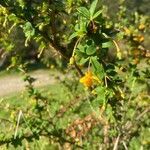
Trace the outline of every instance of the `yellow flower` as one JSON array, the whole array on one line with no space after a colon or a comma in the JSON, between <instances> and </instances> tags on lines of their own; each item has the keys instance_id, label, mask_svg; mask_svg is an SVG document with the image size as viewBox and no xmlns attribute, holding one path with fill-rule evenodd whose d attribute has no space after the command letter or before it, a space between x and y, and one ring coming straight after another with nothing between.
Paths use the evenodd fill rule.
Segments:
<instances>
[{"instance_id":1,"label":"yellow flower","mask_svg":"<svg viewBox=\"0 0 150 150\"><path fill-rule=\"evenodd\" d=\"M132 39L135 41L139 42L143 42L144 40L144 36L140 35L138 36L136 36Z\"/></svg>"},{"instance_id":2,"label":"yellow flower","mask_svg":"<svg viewBox=\"0 0 150 150\"><path fill-rule=\"evenodd\" d=\"M145 25L144 24L140 24L139 26L139 30L141 30L145 29Z\"/></svg>"},{"instance_id":3,"label":"yellow flower","mask_svg":"<svg viewBox=\"0 0 150 150\"><path fill-rule=\"evenodd\" d=\"M93 73L89 71L85 73L85 77L84 75L80 80L80 81L84 86L89 88L90 87L95 83L101 83L100 79L92 74Z\"/></svg>"},{"instance_id":4,"label":"yellow flower","mask_svg":"<svg viewBox=\"0 0 150 150\"><path fill-rule=\"evenodd\" d=\"M139 36L139 42L143 42L144 40L144 36L140 35L142 36Z\"/></svg>"},{"instance_id":5,"label":"yellow flower","mask_svg":"<svg viewBox=\"0 0 150 150\"><path fill-rule=\"evenodd\" d=\"M93 85L93 77L92 72L88 71L90 72L85 73L85 77L84 75L80 80L80 81L84 86L89 88L90 87Z\"/></svg>"},{"instance_id":6,"label":"yellow flower","mask_svg":"<svg viewBox=\"0 0 150 150\"><path fill-rule=\"evenodd\" d=\"M125 26L124 30L125 34L129 36L131 35L131 31L127 28Z\"/></svg>"}]
</instances>

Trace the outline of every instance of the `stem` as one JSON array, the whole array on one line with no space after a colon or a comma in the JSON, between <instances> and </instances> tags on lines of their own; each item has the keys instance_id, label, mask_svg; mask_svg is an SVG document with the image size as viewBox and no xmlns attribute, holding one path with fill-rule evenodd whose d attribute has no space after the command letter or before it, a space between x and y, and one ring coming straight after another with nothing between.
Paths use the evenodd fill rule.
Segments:
<instances>
[{"instance_id":1,"label":"stem","mask_svg":"<svg viewBox=\"0 0 150 150\"><path fill-rule=\"evenodd\" d=\"M18 116L16 128L15 130L14 139L16 139L17 134L19 126L20 120L22 115L22 111L20 109Z\"/></svg>"},{"instance_id":2,"label":"stem","mask_svg":"<svg viewBox=\"0 0 150 150\"><path fill-rule=\"evenodd\" d=\"M119 134L115 142L113 150L117 150L118 149L118 145L120 137L120 136Z\"/></svg>"},{"instance_id":3,"label":"stem","mask_svg":"<svg viewBox=\"0 0 150 150\"><path fill-rule=\"evenodd\" d=\"M84 75L83 73L77 64L74 56L75 54L75 50L79 42L81 41L82 37L80 37L76 42L73 49L72 57L74 61L73 60L73 64L81 77Z\"/></svg>"},{"instance_id":4,"label":"stem","mask_svg":"<svg viewBox=\"0 0 150 150\"><path fill-rule=\"evenodd\" d=\"M84 75L80 68L79 67L76 63L76 61L74 61L74 65L76 69L81 77Z\"/></svg>"},{"instance_id":5,"label":"stem","mask_svg":"<svg viewBox=\"0 0 150 150\"><path fill-rule=\"evenodd\" d=\"M123 140L123 145L125 149L125 150L129 150L128 149L125 142Z\"/></svg>"},{"instance_id":6,"label":"stem","mask_svg":"<svg viewBox=\"0 0 150 150\"><path fill-rule=\"evenodd\" d=\"M137 121L141 119L140 118L144 116L146 113L150 111L150 107L149 107L146 109L138 116L137 117L135 120Z\"/></svg>"}]
</instances>

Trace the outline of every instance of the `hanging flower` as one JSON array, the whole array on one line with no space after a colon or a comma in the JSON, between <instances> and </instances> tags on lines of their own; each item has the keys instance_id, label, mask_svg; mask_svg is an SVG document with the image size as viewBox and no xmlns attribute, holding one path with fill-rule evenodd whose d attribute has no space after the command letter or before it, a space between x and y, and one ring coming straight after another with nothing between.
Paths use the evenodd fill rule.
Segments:
<instances>
[{"instance_id":1,"label":"hanging flower","mask_svg":"<svg viewBox=\"0 0 150 150\"><path fill-rule=\"evenodd\" d=\"M89 88L90 87L94 84L98 83L102 83L101 82L98 78L99 77L97 77L92 74L93 73L89 71L85 73L85 77L84 75L80 80L80 81L84 86Z\"/></svg>"},{"instance_id":2,"label":"hanging flower","mask_svg":"<svg viewBox=\"0 0 150 150\"><path fill-rule=\"evenodd\" d=\"M90 87L93 85L93 77L92 72L88 71L90 72L85 73L85 77L84 75L80 80L80 81L84 86L89 88Z\"/></svg>"}]
</instances>

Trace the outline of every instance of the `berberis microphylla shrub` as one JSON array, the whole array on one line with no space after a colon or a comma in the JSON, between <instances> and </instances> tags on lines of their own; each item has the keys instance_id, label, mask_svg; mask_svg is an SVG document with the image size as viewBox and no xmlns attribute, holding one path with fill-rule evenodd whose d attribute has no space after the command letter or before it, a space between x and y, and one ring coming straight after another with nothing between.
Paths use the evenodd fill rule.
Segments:
<instances>
[{"instance_id":1,"label":"berberis microphylla shrub","mask_svg":"<svg viewBox=\"0 0 150 150\"><path fill-rule=\"evenodd\" d=\"M1 102L1 105L7 115L6 119L0 118L2 128L0 130L0 144L2 149L76 149L129 150L148 150L150 142L150 122L149 115L150 108L149 104L150 100L150 71L149 50L144 46L145 34L148 30L148 16L142 15L137 12L128 13L124 0L118 0L118 11L115 15L116 19L110 18L107 7L103 4L101 0L61 0L35 0L31 1L27 0L0 0L0 23L5 30L1 31L0 34L5 35L0 37L1 45L4 49L12 54L10 66L7 68L16 67L22 72L26 86L26 94L19 100L24 102L18 107L9 105L5 107L6 103ZM57 62L59 58L63 63L67 63L67 69L63 64L61 70L66 73L59 76L66 76L59 81L61 87L59 92L57 88L52 93L46 88L46 93L36 89L33 84L35 80L28 73L28 62L24 60L20 53L15 52L13 41L8 36L18 29L24 33L25 38L24 43L27 48L32 40L37 44L37 58L49 65L48 59L54 58ZM47 59L47 53L52 55ZM60 96L62 90L64 95ZM53 85L51 88L55 89Z\"/></svg>"}]
</instances>

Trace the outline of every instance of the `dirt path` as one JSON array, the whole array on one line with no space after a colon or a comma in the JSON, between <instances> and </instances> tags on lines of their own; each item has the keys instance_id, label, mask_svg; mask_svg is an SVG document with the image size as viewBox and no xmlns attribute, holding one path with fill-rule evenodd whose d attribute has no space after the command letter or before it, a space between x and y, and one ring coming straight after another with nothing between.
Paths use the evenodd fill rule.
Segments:
<instances>
[{"instance_id":1,"label":"dirt path","mask_svg":"<svg viewBox=\"0 0 150 150\"><path fill-rule=\"evenodd\" d=\"M0 78L0 98L2 98L4 96L8 95L12 93L21 91L25 89L25 84L23 80L22 81L22 76L18 74L14 74L16 75L7 75L3 77ZM29 74L33 77L37 79L36 80L34 83L35 87L39 87L51 84L54 84L56 81L54 74L55 73L50 73L49 71L45 70L36 70L38 71L34 71L31 73Z\"/></svg>"}]
</instances>

